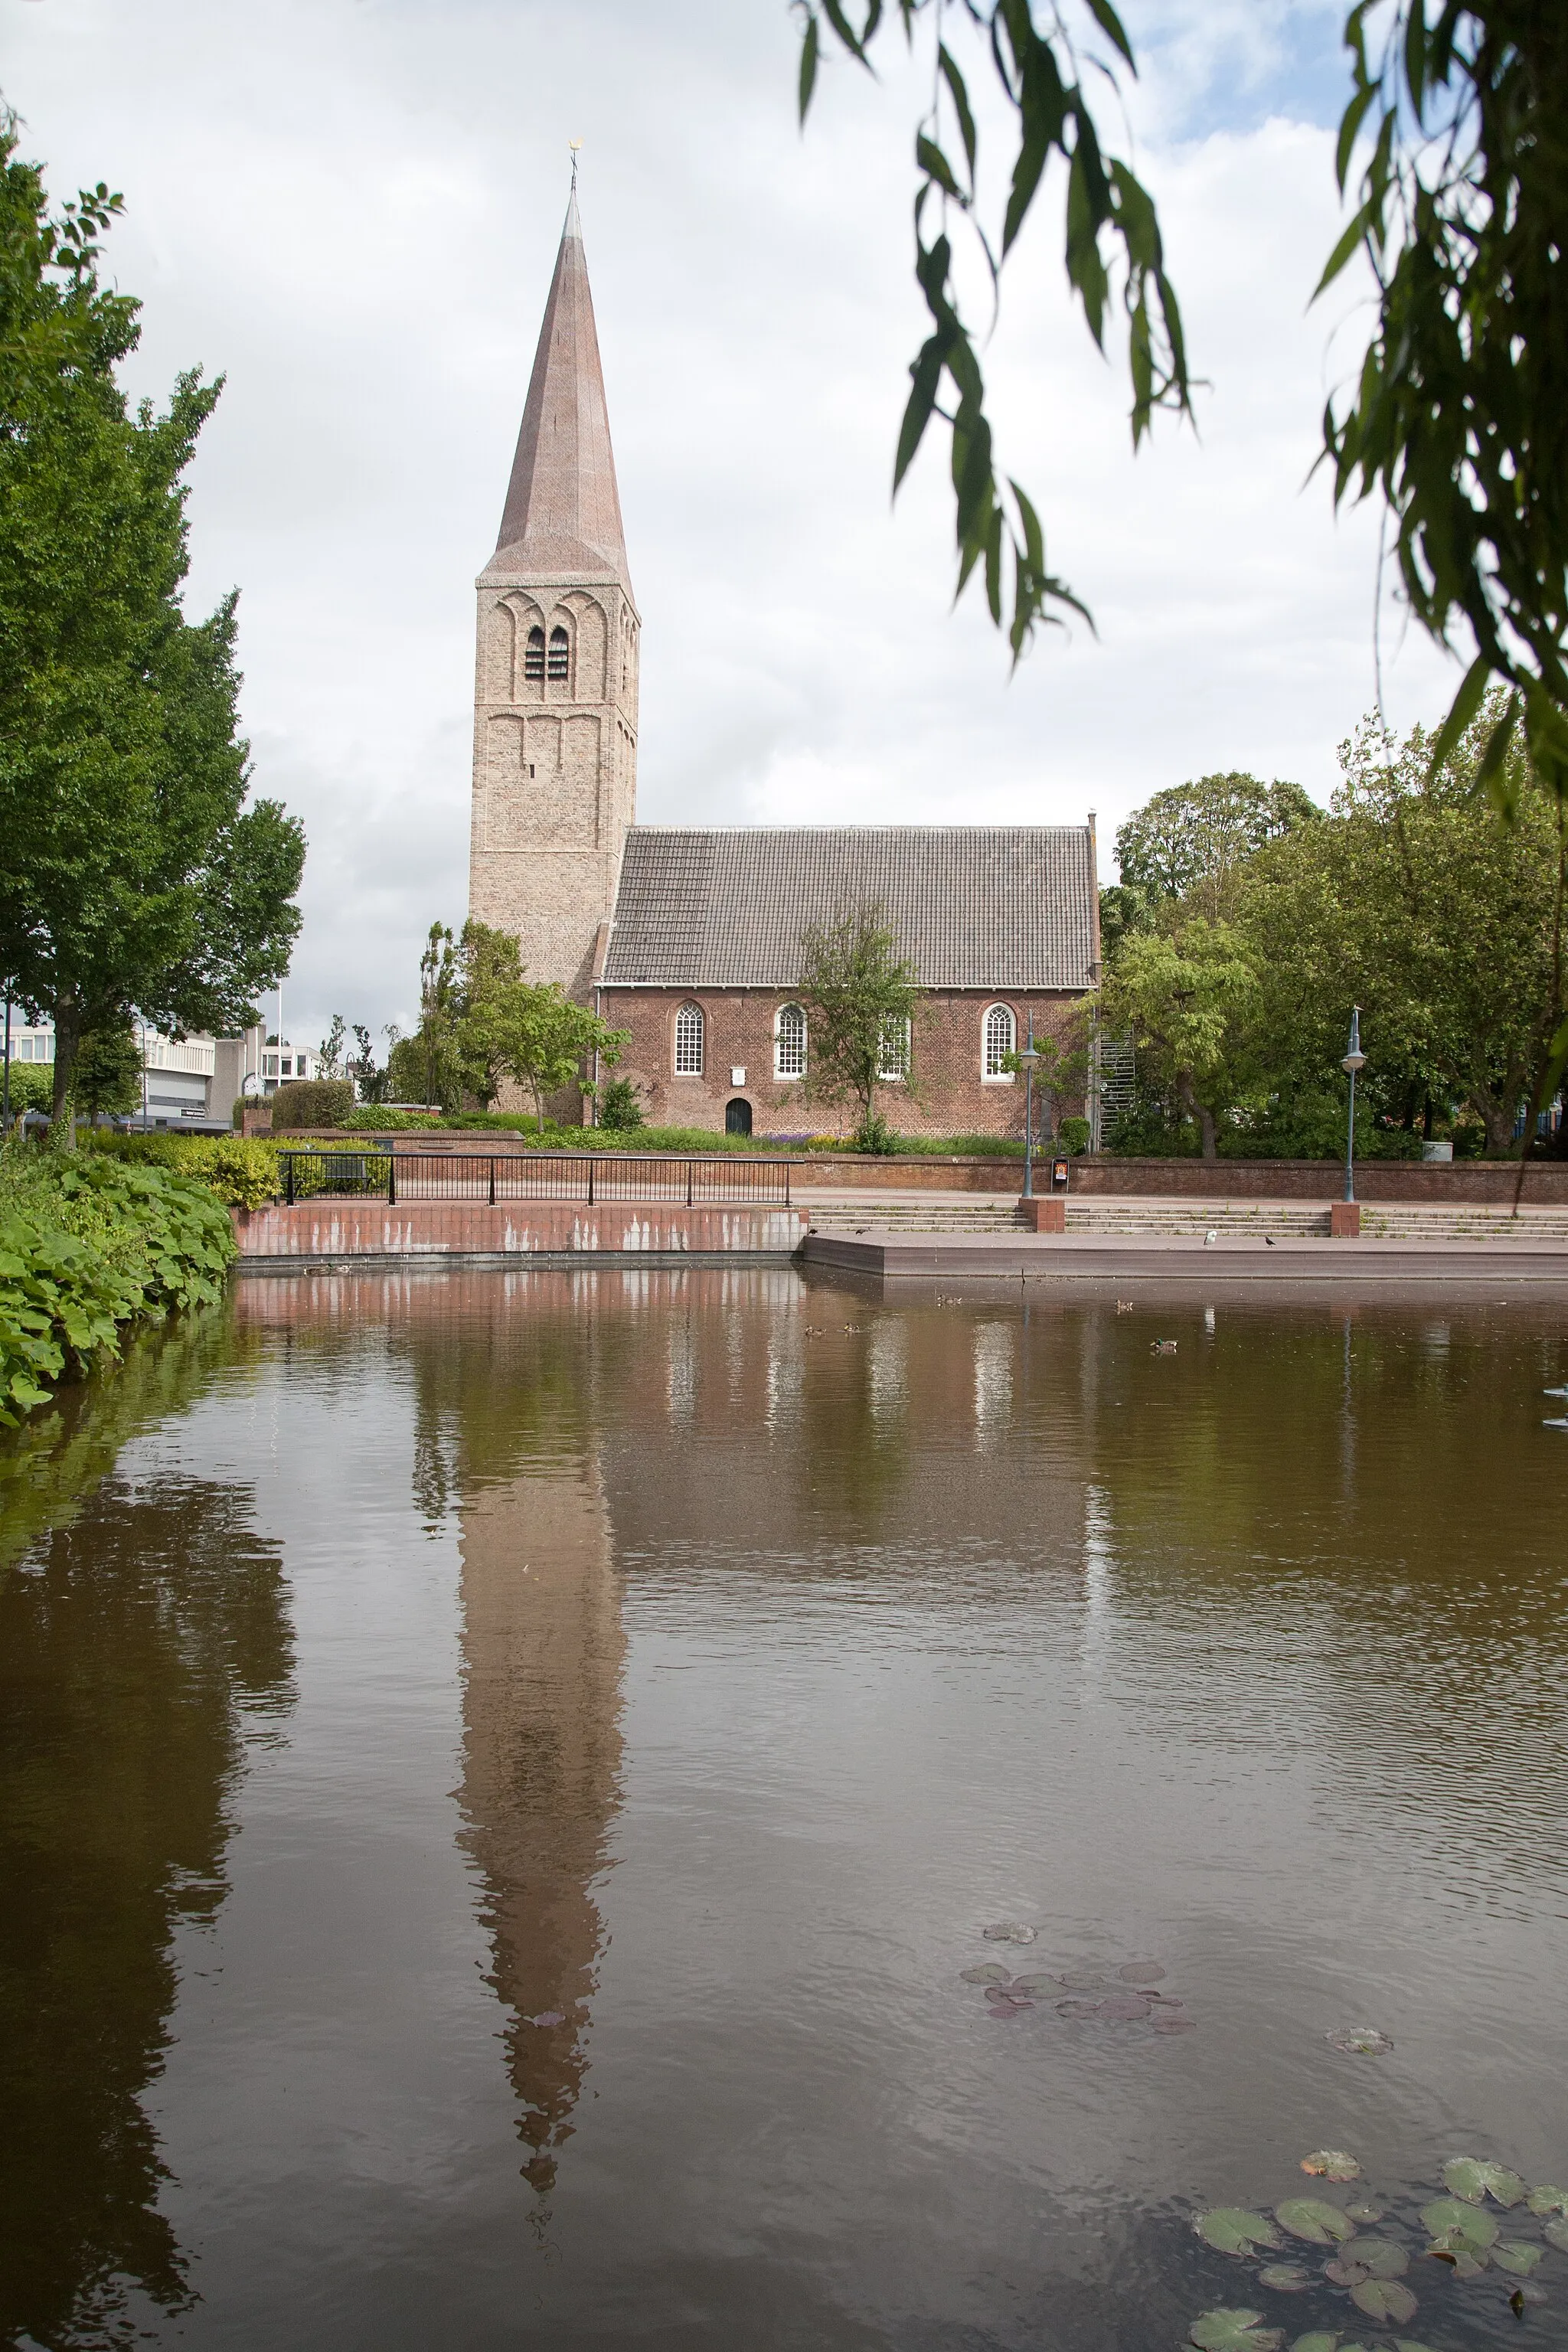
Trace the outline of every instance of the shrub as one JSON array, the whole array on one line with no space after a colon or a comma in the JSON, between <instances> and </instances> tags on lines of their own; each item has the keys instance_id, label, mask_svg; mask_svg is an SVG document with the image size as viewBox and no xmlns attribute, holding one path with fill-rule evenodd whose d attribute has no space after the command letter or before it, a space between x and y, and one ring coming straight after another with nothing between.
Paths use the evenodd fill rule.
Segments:
<instances>
[{"instance_id":1,"label":"shrub","mask_svg":"<svg viewBox=\"0 0 1568 2352\"><path fill-rule=\"evenodd\" d=\"M330 1145L321 1150L294 1151L290 1163L290 1179L295 1200L328 1195L386 1197L390 1154L374 1148L357 1148L348 1151L339 1145Z\"/></svg>"},{"instance_id":2,"label":"shrub","mask_svg":"<svg viewBox=\"0 0 1568 2352\"><path fill-rule=\"evenodd\" d=\"M647 1124L634 1083L627 1077L615 1077L605 1087L599 1106L598 1123L601 1129L616 1132L628 1132L642 1129Z\"/></svg>"},{"instance_id":3,"label":"shrub","mask_svg":"<svg viewBox=\"0 0 1568 2352\"><path fill-rule=\"evenodd\" d=\"M216 1301L236 1245L228 1215L205 1185L163 1168L121 1164L100 1153L58 1155L14 1143L0 1157L0 1424L14 1427L49 1394L48 1383L119 1355L121 1326L140 1317Z\"/></svg>"},{"instance_id":4,"label":"shrub","mask_svg":"<svg viewBox=\"0 0 1568 2352\"><path fill-rule=\"evenodd\" d=\"M1057 1143L1058 1150L1069 1155L1077 1155L1088 1151L1090 1139L1090 1123L1086 1118L1070 1116L1062 1118L1058 1125Z\"/></svg>"},{"instance_id":5,"label":"shrub","mask_svg":"<svg viewBox=\"0 0 1568 2352\"><path fill-rule=\"evenodd\" d=\"M120 1133L110 1130L87 1130L79 1136L82 1149L132 1165L162 1168L200 1182L224 1205L253 1210L278 1197L280 1188L277 1145L267 1138L184 1137L162 1133Z\"/></svg>"},{"instance_id":6,"label":"shrub","mask_svg":"<svg viewBox=\"0 0 1568 2352\"><path fill-rule=\"evenodd\" d=\"M274 1131L298 1131L305 1129L341 1126L355 1108L353 1083L345 1079L291 1081L279 1087L271 1098Z\"/></svg>"},{"instance_id":7,"label":"shrub","mask_svg":"<svg viewBox=\"0 0 1568 2352\"><path fill-rule=\"evenodd\" d=\"M53 1069L49 1065L20 1064L13 1060L10 1075L10 1115L13 1119L27 1108L50 1113L53 1096Z\"/></svg>"},{"instance_id":8,"label":"shrub","mask_svg":"<svg viewBox=\"0 0 1568 2352\"><path fill-rule=\"evenodd\" d=\"M439 1113L405 1110L361 1104L338 1123L351 1131L387 1133L434 1129L446 1123Z\"/></svg>"},{"instance_id":9,"label":"shrub","mask_svg":"<svg viewBox=\"0 0 1568 2352\"><path fill-rule=\"evenodd\" d=\"M872 1108L865 1113L858 1124L853 1138L853 1148L859 1153L876 1156L893 1156L899 1150L899 1139L881 1112Z\"/></svg>"}]
</instances>

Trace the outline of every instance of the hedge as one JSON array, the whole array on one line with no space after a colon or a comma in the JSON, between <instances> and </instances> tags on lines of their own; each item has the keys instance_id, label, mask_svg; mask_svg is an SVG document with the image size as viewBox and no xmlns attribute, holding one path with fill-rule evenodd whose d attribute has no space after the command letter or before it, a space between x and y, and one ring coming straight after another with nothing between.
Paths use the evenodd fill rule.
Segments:
<instances>
[{"instance_id":1,"label":"hedge","mask_svg":"<svg viewBox=\"0 0 1568 2352\"><path fill-rule=\"evenodd\" d=\"M16 1143L0 1155L0 1425L16 1427L28 1412L49 1399L50 1384L68 1373L83 1374L120 1354L121 1328L140 1318L217 1301L236 1244L228 1213L204 1183L161 1168L121 1164L100 1153L55 1154Z\"/></svg>"},{"instance_id":2,"label":"hedge","mask_svg":"<svg viewBox=\"0 0 1568 2352\"><path fill-rule=\"evenodd\" d=\"M121 1133L106 1129L78 1130L80 1148L132 1165L158 1167L200 1181L225 1205L253 1210L279 1196L281 1186L277 1145L265 1138L186 1137L158 1132Z\"/></svg>"}]
</instances>

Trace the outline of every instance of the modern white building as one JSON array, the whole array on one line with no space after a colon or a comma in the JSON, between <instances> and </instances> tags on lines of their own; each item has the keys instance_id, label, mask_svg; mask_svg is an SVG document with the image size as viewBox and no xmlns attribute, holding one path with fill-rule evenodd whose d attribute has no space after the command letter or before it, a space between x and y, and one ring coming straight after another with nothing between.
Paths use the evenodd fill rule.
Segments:
<instances>
[{"instance_id":1,"label":"modern white building","mask_svg":"<svg viewBox=\"0 0 1568 2352\"><path fill-rule=\"evenodd\" d=\"M136 1024L142 1053L142 1103L132 1119L153 1128L230 1128L235 1099L246 1095L259 1102L270 1097L281 1082L321 1076L321 1056L312 1050L269 1039L260 1024L235 1038L218 1039L200 1034L175 1041L150 1025ZM11 1058L16 1066L53 1065L56 1046L52 1024L26 1024L14 1014L10 1030Z\"/></svg>"}]
</instances>

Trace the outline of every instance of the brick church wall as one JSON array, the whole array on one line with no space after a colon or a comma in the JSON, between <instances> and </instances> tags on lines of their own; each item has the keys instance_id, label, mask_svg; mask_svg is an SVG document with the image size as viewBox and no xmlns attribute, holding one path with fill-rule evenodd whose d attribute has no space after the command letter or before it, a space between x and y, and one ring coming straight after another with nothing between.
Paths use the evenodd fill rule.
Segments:
<instances>
[{"instance_id":1,"label":"brick church wall","mask_svg":"<svg viewBox=\"0 0 1568 2352\"><path fill-rule=\"evenodd\" d=\"M847 1134L856 1123L854 1107L811 1100L803 1083L774 1077L775 1019L780 1007L793 1000L784 992L605 988L600 1011L612 1027L630 1031L632 1041L614 1076L631 1079L649 1124L724 1130L727 1105L738 1096L751 1104L753 1133L760 1135ZM878 1107L891 1127L907 1134L1023 1134L1024 1080L986 1081L982 1076L984 1013L995 1003L1012 1007L1021 1045L1032 1013L1037 1040L1054 1035L1066 1042L1077 997L1065 993L926 992L913 1024L912 1064L915 1095L894 1082L878 1087ZM701 1076L675 1075L675 1021L681 1005L699 1004L704 1015L704 1067ZM1081 1092L1057 1104L1057 1117L1083 1113Z\"/></svg>"}]
</instances>

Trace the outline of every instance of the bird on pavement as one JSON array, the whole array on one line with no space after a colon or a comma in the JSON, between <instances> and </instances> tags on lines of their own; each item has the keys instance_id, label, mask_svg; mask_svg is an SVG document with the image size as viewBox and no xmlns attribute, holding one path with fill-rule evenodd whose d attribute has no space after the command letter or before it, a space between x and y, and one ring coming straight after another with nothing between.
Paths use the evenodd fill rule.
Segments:
<instances>
[{"instance_id":1,"label":"bird on pavement","mask_svg":"<svg viewBox=\"0 0 1568 2352\"><path fill-rule=\"evenodd\" d=\"M1275 1242L1271 1236L1266 1235L1264 1237L1266 1246L1271 1247L1275 1246Z\"/></svg>"}]
</instances>

